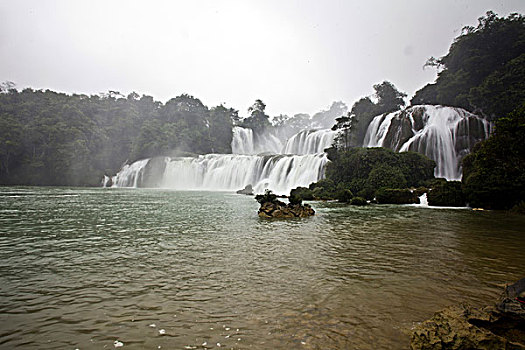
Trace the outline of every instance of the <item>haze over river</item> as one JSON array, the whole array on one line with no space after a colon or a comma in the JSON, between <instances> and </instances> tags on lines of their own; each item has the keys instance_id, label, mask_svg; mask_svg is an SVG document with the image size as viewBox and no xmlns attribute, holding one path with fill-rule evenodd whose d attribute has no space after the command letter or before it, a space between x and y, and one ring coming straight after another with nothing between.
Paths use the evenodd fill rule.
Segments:
<instances>
[{"instance_id":1,"label":"haze over river","mask_svg":"<svg viewBox=\"0 0 525 350\"><path fill-rule=\"evenodd\" d=\"M312 202L317 215L306 219L269 221L257 218L258 203L251 197L224 192L190 192L144 189L97 189L0 187L0 349L114 349L116 340L125 349L233 348L238 349L399 349L408 347L408 332L415 323L426 319L443 307L465 301L479 306L491 303L501 292L501 284L524 277L525 217L498 212L383 205L356 207L327 202Z\"/></svg>"}]
</instances>

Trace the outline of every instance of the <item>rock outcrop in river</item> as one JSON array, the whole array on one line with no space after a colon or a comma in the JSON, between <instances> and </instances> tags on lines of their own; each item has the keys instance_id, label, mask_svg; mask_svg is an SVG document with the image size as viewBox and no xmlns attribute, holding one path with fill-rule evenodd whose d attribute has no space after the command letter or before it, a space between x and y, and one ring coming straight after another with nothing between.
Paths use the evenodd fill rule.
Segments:
<instances>
[{"instance_id":1,"label":"rock outcrop in river","mask_svg":"<svg viewBox=\"0 0 525 350\"><path fill-rule=\"evenodd\" d=\"M259 217L264 218L283 218L306 217L315 215L315 211L307 204L286 204L280 201L274 202L267 202L262 204L258 212Z\"/></svg>"},{"instance_id":2,"label":"rock outcrop in river","mask_svg":"<svg viewBox=\"0 0 525 350\"><path fill-rule=\"evenodd\" d=\"M264 195L258 195L254 198L261 204L261 206L258 212L259 217L264 218L283 218L306 217L315 215L315 212L309 204L302 204L302 199L295 196L289 196L290 203L288 204L278 200L276 195L267 189Z\"/></svg>"},{"instance_id":3,"label":"rock outcrop in river","mask_svg":"<svg viewBox=\"0 0 525 350\"><path fill-rule=\"evenodd\" d=\"M525 293L525 278L512 285L506 287L505 291L498 304L478 309L467 305L452 306L438 312L430 319L415 327L411 335L411 349L525 349L525 299L521 299Z\"/></svg>"}]
</instances>

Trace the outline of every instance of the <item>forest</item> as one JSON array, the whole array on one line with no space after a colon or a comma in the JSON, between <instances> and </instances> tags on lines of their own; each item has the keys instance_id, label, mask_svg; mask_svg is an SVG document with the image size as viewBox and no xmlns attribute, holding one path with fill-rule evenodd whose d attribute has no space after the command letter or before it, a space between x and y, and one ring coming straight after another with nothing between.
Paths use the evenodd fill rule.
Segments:
<instances>
[{"instance_id":1,"label":"forest","mask_svg":"<svg viewBox=\"0 0 525 350\"><path fill-rule=\"evenodd\" d=\"M18 91L4 82L0 100L0 184L98 186L103 175L116 173L124 163L157 155L178 155L192 153L211 153L216 152L231 153L232 125L238 118L238 111L221 105L210 109L197 98L184 94L163 104L148 96L132 93L125 97L116 92L93 96L75 95L28 89Z\"/></svg>"}]
</instances>

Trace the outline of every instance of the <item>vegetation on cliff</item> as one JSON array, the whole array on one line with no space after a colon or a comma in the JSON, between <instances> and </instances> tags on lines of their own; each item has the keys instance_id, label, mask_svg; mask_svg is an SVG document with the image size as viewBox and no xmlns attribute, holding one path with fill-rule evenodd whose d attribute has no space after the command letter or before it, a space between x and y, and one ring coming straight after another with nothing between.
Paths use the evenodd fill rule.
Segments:
<instances>
[{"instance_id":1,"label":"vegetation on cliff","mask_svg":"<svg viewBox=\"0 0 525 350\"><path fill-rule=\"evenodd\" d=\"M399 91L391 82L385 81L373 86L375 92L372 97L364 97L355 102L349 112L345 115L343 115L336 119L336 124L332 126L332 130L339 131L338 136L335 138L333 146L338 149L343 150L347 150L352 147L361 146L365 137L368 126L374 117L379 115L396 111L405 105L403 98L407 96L405 93ZM372 98L377 101L372 102Z\"/></svg>"},{"instance_id":2,"label":"vegetation on cliff","mask_svg":"<svg viewBox=\"0 0 525 350\"><path fill-rule=\"evenodd\" d=\"M377 190L384 188L400 188L417 187L423 185L429 180L434 179L434 172L435 162L420 154L411 152L396 153L390 150L382 148L353 148L347 151L329 150L328 154L331 161L328 165L326 171L326 178L338 184L339 189L348 189L358 196L373 200Z\"/></svg>"},{"instance_id":3,"label":"vegetation on cliff","mask_svg":"<svg viewBox=\"0 0 525 350\"><path fill-rule=\"evenodd\" d=\"M472 153L463 160L463 180L464 190L467 200L471 206L492 209L509 209L523 201L525 197L525 104L505 117L503 117L496 121L494 134L490 138L476 146Z\"/></svg>"},{"instance_id":4,"label":"vegetation on cliff","mask_svg":"<svg viewBox=\"0 0 525 350\"><path fill-rule=\"evenodd\" d=\"M493 119L506 115L521 105L525 98L525 22L525 18L519 14L512 14L505 18L499 17L492 11L488 11L485 16L479 18L477 27L464 27L462 33L454 41L446 55L438 59L434 58L429 59L426 65L435 67L439 70L436 82L427 85L417 92L411 101L411 105L426 104L436 104L461 107L470 111L487 116Z\"/></svg>"},{"instance_id":5,"label":"vegetation on cliff","mask_svg":"<svg viewBox=\"0 0 525 350\"><path fill-rule=\"evenodd\" d=\"M292 190L291 194L299 196L304 199L335 199L345 203L352 203L353 198L361 197L355 200L353 204L360 204L364 199L373 200L381 190L383 194L382 201L389 204L400 200L386 199L387 195L395 192L383 191L387 189L402 189L413 188L428 184L434 177L435 162L420 154L411 152L396 153L388 149L382 148L352 148L346 151L330 148L327 153L331 161L326 167L326 178L311 184L308 189L302 187ZM402 202L411 203L415 201L410 194L410 199ZM400 197L396 191L394 197Z\"/></svg>"}]
</instances>

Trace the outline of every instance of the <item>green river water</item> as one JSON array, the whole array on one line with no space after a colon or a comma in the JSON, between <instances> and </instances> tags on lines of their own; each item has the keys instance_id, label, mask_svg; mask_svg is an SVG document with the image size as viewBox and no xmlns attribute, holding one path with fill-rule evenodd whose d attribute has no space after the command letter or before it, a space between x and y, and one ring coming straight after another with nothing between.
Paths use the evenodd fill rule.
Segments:
<instances>
[{"instance_id":1,"label":"green river water","mask_svg":"<svg viewBox=\"0 0 525 350\"><path fill-rule=\"evenodd\" d=\"M413 325L430 317L441 308L464 301L479 306L494 302L502 290L502 284L524 277L525 237L525 217L498 212L381 205L354 207L332 203L312 202L317 215L306 219L268 221L257 218L258 204L250 197L227 193L132 189L93 189L0 187L0 349L115 349L115 341L125 349L406 349L409 344L408 333Z\"/></svg>"}]
</instances>

